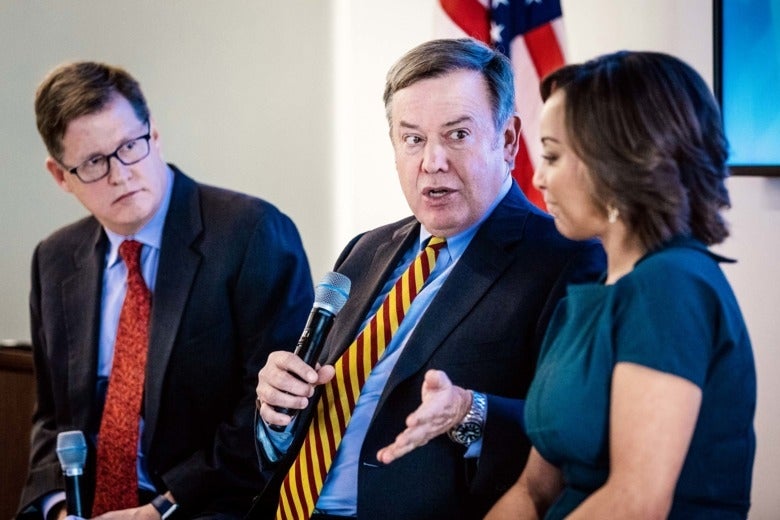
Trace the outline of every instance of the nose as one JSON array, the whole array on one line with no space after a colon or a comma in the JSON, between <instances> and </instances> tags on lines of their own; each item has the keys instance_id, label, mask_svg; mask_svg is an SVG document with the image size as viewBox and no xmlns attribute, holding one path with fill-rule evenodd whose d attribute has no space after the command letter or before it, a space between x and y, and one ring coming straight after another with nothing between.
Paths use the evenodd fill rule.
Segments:
<instances>
[{"instance_id":1,"label":"nose","mask_svg":"<svg viewBox=\"0 0 780 520\"><path fill-rule=\"evenodd\" d=\"M431 142L427 142L423 153L422 168L426 173L434 173L446 171L448 167L446 152L443 146L437 143Z\"/></svg>"},{"instance_id":2,"label":"nose","mask_svg":"<svg viewBox=\"0 0 780 520\"><path fill-rule=\"evenodd\" d=\"M542 191L546 188L545 184L545 180L543 171L543 166L539 165L534 171L532 179L532 183L534 187L538 190Z\"/></svg>"},{"instance_id":3,"label":"nose","mask_svg":"<svg viewBox=\"0 0 780 520\"><path fill-rule=\"evenodd\" d=\"M119 159L116 154L113 154L107 158L109 165L109 170L108 181L112 184L120 184L128 180L132 175L132 173L129 166L124 165ZM115 159L115 163L112 165L112 159Z\"/></svg>"}]
</instances>

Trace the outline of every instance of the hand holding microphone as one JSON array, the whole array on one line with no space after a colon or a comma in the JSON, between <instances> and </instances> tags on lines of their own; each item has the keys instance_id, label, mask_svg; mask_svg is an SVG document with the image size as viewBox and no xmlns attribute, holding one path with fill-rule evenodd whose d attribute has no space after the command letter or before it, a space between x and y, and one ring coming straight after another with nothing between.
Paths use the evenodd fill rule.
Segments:
<instances>
[{"instance_id":1,"label":"hand holding microphone","mask_svg":"<svg viewBox=\"0 0 780 520\"><path fill-rule=\"evenodd\" d=\"M294 353L310 367L315 368L318 359L335 317L344 305L349 295L351 283L348 277L336 272L328 272L315 288L315 301L307 322L298 342ZM304 380L293 372L280 372L278 368L273 366L273 359L269 356L269 363L260 371L258 387L258 401L264 384L278 393L279 389L273 381L278 381L279 378L294 377L299 380ZM297 415L298 410L268 402L278 412L293 416ZM285 426L271 424L270 428L276 431L283 431ZM281 390L291 395L295 394ZM270 371L270 377L266 377ZM273 373L276 368L276 374Z\"/></svg>"},{"instance_id":2,"label":"hand holding microphone","mask_svg":"<svg viewBox=\"0 0 780 520\"><path fill-rule=\"evenodd\" d=\"M80 486L80 480L86 460L87 450L84 434L80 431L74 431L60 432L57 437L56 453L61 465L65 481L67 512L68 516L83 517Z\"/></svg>"}]
</instances>

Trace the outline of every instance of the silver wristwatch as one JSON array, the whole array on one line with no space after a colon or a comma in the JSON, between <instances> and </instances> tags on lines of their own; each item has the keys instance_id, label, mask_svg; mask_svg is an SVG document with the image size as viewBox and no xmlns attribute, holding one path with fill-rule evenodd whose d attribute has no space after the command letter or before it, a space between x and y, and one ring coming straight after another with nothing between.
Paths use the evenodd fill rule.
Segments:
<instances>
[{"instance_id":1,"label":"silver wristwatch","mask_svg":"<svg viewBox=\"0 0 780 520\"><path fill-rule=\"evenodd\" d=\"M448 431L448 435L451 440L467 447L482 437L487 411L487 399L485 394L476 391L472 391L472 404L468 413L460 423Z\"/></svg>"}]
</instances>

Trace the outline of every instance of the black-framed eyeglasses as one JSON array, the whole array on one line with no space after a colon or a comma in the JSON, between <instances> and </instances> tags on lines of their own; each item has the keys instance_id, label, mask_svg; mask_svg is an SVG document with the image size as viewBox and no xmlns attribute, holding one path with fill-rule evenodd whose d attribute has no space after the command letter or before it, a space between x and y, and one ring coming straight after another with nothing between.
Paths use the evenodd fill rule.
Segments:
<instances>
[{"instance_id":1,"label":"black-framed eyeglasses","mask_svg":"<svg viewBox=\"0 0 780 520\"><path fill-rule=\"evenodd\" d=\"M97 155L88 159L76 167L70 168L66 166L68 172L78 177L81 182L86 183L91 183L96 182L107 176L110 171L110 161L113 156L121 163L126 166L136 164L148 156L150 151L150 144L149 142L151 137L149 120L146 120L148 133L125 142L118 147L113 153L106 155Z\"/></svg>"}]
</instances>

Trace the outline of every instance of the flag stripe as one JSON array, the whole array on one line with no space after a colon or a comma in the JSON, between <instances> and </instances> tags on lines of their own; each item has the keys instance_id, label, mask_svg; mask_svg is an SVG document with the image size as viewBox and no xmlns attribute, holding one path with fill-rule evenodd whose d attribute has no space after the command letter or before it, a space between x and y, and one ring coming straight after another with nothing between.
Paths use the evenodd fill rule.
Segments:
<instances>
[{"instance_id":1,"label":"flag stripe","mask_svg":"<svg viewBox=\"0 0 780 520\"><path fill-rule=\"evenodd\" d=\"M541 208L545 208L542 194L532 186L533 172L538 165L542 152L538 123L543 105L539 92L539 78L536 65L523 38L515 38L511 46L512 59L516 73L516 99L518 111L522 121L522 137L516 159L516 164L513 174L519 185L530 201Z\"/></svg>"},{"instance_id":2,"label":"flag stripe","mask_svg":"<svg viewBox=\"0 0 780 520\"><path fill-rule=\"evenodd\" d=\"M440 5L448 16L459 27L468 35L481 41L488 43L490 42L490 20L488 10L476 0L440 0Z\"/></svg>"},{"instance_id":3,"label":"flag stripe","mask_svg":"<svg viewBox=\"0 0 780 520\"><path fill-rule=\"evenodd\" d=\"M563 54L558 44L551 22L540 27L535 28L525 34L525 41L539 77L543 77L561 66L564 62Z\"/></svg>"}]
</instances>

